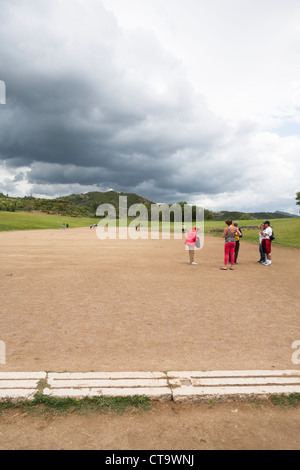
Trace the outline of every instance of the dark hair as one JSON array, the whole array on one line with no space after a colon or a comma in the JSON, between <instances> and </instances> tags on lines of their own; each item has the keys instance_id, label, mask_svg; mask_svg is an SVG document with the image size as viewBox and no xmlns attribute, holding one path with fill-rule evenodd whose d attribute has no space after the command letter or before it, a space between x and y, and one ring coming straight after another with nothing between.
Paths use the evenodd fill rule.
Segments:
<instances>
[{"instance_id":1,"label":"dark hair","mask_svg":"<svg viewBox=\"0 0 300 470\"><path fill-rule=\"evenodd\" d=\"M224 222L229 226L232 225L232 220L228 219Z\"/></svg>"}]
</instances>

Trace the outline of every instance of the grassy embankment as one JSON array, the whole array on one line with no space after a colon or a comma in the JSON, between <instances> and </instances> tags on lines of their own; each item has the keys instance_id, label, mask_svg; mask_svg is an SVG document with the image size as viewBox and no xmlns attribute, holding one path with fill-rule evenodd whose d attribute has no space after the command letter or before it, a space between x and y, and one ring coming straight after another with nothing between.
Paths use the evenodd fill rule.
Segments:
<instances>
[{"instance_id":1,"label":"grassy embankment","mask_svg":"<svg viewBox=\"0 0 300 470\"><path fill-rule=\"evenodd\" d=\"M92 223L96 223L98 219L88 218L55 216L55 215L40 214L24 212L10 212L0 211L0 231L24 230L47 229L55 229L62 228L63 222L68 223L70 228L87 227ZM273 243L279 246L287 246L300 248L300 218L285 218L283 219L273 219L271 222L276 239ZM222 230L225 226L224 221L205 221L204 226L204 233L208 235L211 230L216 229ZM258 228L253 229L243 228L243 241L258 242ZM247 227L259 226L264 220L250 220L240 222L241 227ZM218 232L212 232L211 235L222 237L222 231ZM174 229L174 224L169 224L172 232ZM181 225L177 225L176 230L181 230ZM133 223L132 220L127 223Z\"/></svg>"},{"instance_id":2,"label":"grassy embankment","mask_svg":"<svg viewBox=\"0 0 300 470\"><path fill-rule=\"evenodd\" d=\"M273 244L280 246L288 246L298 248L300 248L300 218L286 218L282 219L273 219L271 222L275 237ZM259 238L258 234L259 230L257 229L252 229L242 228L243 236L242 241L258 242ZM222 229L226 227L225 222L207 221L205 224L205 233L207 233L211 230L216 229ZM263 220L251 220L247 221L240 221L240 227L254 226L258 226L265 221ZM211 233L213 235L222 237L222 232L218 233Z\"/></svg>"},{"instance_id":3,"label":"grassy embankment","mask_svg":"<svg viewBox=\"0 0 300 470\"><path fill-rule=\"evenodd\" d=\"M271 226L274 232L275 238L273 242L274 245L298 248L300 248L300 218L285 218L281 219L271 219ZM266 220L252 220L246 220L240 221L240 226L242 229L243 236L242 240L257 243L259 242L259 230L260 224ZM218 237L222 237L224 228L227 227L224 221L213 221L209 220L204 222L204 234ZM182 224L175 223L176 225L170 223L171 231L176 230L176 232L181 232Z\"/></svg>"},{"instance_id":4,"label":"grassy embankment","mask_svg":"<svg viewBox=\"0 0 300 470\"><path fill-rule=\"evenodd\" d=\"M0 211L0 231L26 230L45 229L53 229L62 228L63 223L67 224L68 222L70 228L84 227L88 227L91 223L95 223L95 219L89 218L72 217L68 216L67 217L56 215L40 214L25 212L12 212Z\"/></svg>"}]
</instances>

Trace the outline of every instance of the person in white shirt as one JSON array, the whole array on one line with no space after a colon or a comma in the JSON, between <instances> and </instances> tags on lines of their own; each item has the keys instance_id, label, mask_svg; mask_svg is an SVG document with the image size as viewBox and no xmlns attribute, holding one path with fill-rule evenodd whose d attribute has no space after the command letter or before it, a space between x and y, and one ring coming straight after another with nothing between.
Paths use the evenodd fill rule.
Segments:
<instances>
[{"instance_id":1,"label":"person in white shirt","mask_svg":"<svg viewBox=\"0 0 300 470\"><path fill-rule=\"evenodd\" d=\"M263 236L261 232L264 228L264 224L262 224L260 225L259 238L259 245L260 261L259 259L258 263L265 263L266 261L266 257L264 252L263 254L262 247L262 242Z\"/></svg>"},{"instance_id":2,"label":"person in white shirt","mask_svg":"<svg viewBox=\"0 0 300 470\"><path fill-rule=\"evenodd\" d=\"M261 230L262 240L262 250L266 255L267 260L263 264L267 266L271 266L272 265L271 252L271 241L270 237L272 236L273 231L270 225L270 221L266 221L264 224L264 228Z\"/></svg>"}]
</instances>

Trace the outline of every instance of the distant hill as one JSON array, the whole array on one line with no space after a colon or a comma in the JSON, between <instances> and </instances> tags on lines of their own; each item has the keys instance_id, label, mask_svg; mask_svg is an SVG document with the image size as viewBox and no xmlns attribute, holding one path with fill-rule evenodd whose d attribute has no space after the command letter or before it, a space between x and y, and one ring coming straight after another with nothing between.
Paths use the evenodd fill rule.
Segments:
<instances>
[{"instance_id":1,"label":"distant hill","mask_svg":"<svg viewBox=\"0 0 300 470\"><path fill-rule=\"evenodd\" d=\"M134 204L144 203L146 206L151 204L151 202L145 198L132 193L120 193L113 191L109 191L107 192L90 192L83 194L74 194L53 199L36 198L31 196L21 197L10 197L0 193L0 211L26 211L30 212L37 211L49 214L78 217L96 217L96 210L99 205L104 203L111 204L116 208L116 212L118 215L119 200L119 196L127 196L128 207Z\"/></svg>"},{"instance_id":2,"label":"distant hill","mask_svg":"<svg viewBox=\"0 0 300 470\"><path fill-rule=\"evenodd\" d=\"M142 204L149 205L153 203L145 198L136 194L132 193L126 193L111 191L107 192L90 192L83 194L74 194L66 196L59 198L61 200L73 204L77 207L83 209L91 215L95 215L97 209L99 205L104 204L109 204L113 205L116 209L118 215L119 201L119 196L127 196L127 203L128 207L134 204Z\"/></svg>"},{"instance_id":3,"label":"distant hill","mask_svg":"<svg viewBox=\"0 0 300 470\"><path fill-rule=\"evenodd\" d=\"M290 217L294 217L292 218L296 217L300 217L299 215L294 214L290 214L286 212L280 211L276 211L275 214L286 215L284 216Z\"/></svg>"},{"instance_id":4,"label":"distant hill","mask_svg":"<svg viewBox=\"0 0 300 470\"><path fill-rule=\"evenodd\" d=\"M290 214L283 212L277 211L273 213L267 212L261 212L247 213L236 211L221 211L219 212L214 212L214 220L219 221L224 221L228 219L235 220L247 219L251 220L262 219L269 220L281 218L289 218L298 217L298 216Z\"/></svg>"},{"instance_id":5,"label":"distant hill","mask_svg":"<svg viewBox=\"0 0 300 470\"><path fill-rule=\"evenodd\" d=\"M112 204L116 209L117 216L118 214L120 196L126 196L128 208L134 204L145 204L149 212L150 207L153 202L143 197L133 193L126 193L113 191L103 192L95 192L77 194L73 194L52 199L36 198L32 196L20 197L10 197L0 193L0 211L17 211L40 212L57 215L77 217L95 217L97 208L100 204ZM213 212L205 209L205 220L225 221L228 218L233 220L260 219L273 219L299 217L299 216L277 211L275 213L263 212L258 212L246 214L239 211L227 211ZM180 202L181 206L187 203Z\"/></svg>"}]
</instances>

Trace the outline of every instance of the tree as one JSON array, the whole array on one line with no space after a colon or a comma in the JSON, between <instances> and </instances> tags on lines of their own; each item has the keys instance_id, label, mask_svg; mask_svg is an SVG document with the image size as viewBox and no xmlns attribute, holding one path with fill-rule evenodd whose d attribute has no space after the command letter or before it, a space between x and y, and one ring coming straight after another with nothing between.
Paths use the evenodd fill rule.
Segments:
<instances>
[{"instance_id":1,"label":"tree","mask_svg":"<svg viewBox=\"0 0 300 470\"><path fill-rule=\"evenodd\" d=\"M240 218L240 220L251 220L252 218L253 217L249 214L245 214L247 213L243 214Z\"/></svg>"},{"instance_id":2,"label":"tree","mask_svg":"<svg viewBox=\"0 0 300 470\"><path fill-rule=\"evenodd\" d=\"M297 192L296 195L296 204L299 205L300 205L300 192Z\"/></svg>"},{"instance_id":3,"label":"tree","mask_svg":"<svg viewBox=\"0 0 300 470\"><path fill-rule=\"evenodd\" d=\"M214 213L211 211L207 209L204 209L204 220L214 220Z\"/></svg>"}]
</instances>

